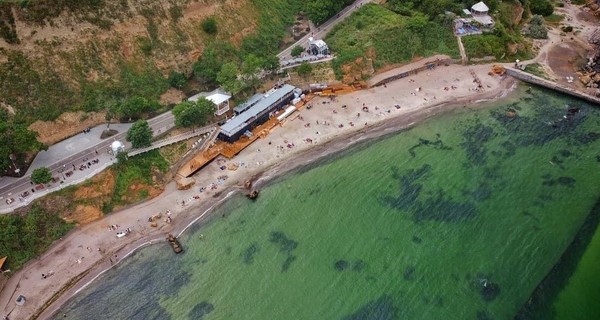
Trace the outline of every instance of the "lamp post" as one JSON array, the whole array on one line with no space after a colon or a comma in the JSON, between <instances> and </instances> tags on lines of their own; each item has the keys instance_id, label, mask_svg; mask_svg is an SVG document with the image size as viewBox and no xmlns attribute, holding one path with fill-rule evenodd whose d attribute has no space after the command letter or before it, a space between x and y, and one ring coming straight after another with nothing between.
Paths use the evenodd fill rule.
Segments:
<instances>
[{"instance_id":1,"label":"lamp post","mask_svg":"<svg viewBox=\"0 0 600 320\"><path fill-rule=\"evenodd\" d=\"M14 171L17 175L20 171L19 167L18 169L14 161L16 157L15 156L14 154L10 154L9 156L9 160L10 159L12 163L14 168L16 169Z\"/></svg>"}]
</instances>

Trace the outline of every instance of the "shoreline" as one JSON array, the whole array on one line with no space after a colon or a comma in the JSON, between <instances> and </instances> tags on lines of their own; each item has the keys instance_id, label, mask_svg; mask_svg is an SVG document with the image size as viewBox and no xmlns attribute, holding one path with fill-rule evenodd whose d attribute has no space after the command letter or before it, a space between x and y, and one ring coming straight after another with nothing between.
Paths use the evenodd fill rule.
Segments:
<instances>
[{"instance_id":1,"label":"shoreline","mask_svg":"<svg viewBox=\"0 0 600 320\"><path fill-rule=\"evenodd\" d=\"M337 155L359 144L364 143L408 130L413 126L427 120L456 110L468 103L481 103L492 102L507 96L514 91L519 82L511 78L507 78L503 87L484 98L473 101L471 97L440 102L419 110L412 111L406 118L394 117L355 131L345 134L341 134L323 143L284 158L255 173L248 179L253 181L253 187L261 189L286 175L302 169L320 160ZM124 256L115 264L102 267L98 266L92 270L71 287L67 289L47 308L40 313L38 318L45 319L55 316L58 310L105 273L118 265L126 258L134 254L139 250L162 241L164 237L154 237L150 239L143 238L127 245L119 251L127 250ZM230 198L246 190L238 185L232 185L220 191L220 196L211 201L191 206L186 211L202 211L199 215L193 216L174 225L173 232L179 237L191 227L196 225L200 228L214 217L211 213ZM288 162L293 156L295 164L290 167ZM479 107L470 107L471 110Z\"/></svg>"},{"instance_id":2,"label":"shoreline","mask_svg":"<svg viewBox=\"0 0 600 320\"><path fill-rule=\"evenodd\" d=\"M479 108L479 104L503 98L515 89L517 81L509 77L487 76L491 64L464 67L455 65L444 66L390 83L385 87L371 88L339 96L335 101L318 97L311 101L315 108L299 110L266 137L258 140L239 154L232 162L239 161L239 170L229 171L218 168L229 160L217 159L193 176L198 183L189 190L176 190L174 182L167 184L159 196L75 229L52 246L37 259L31 261L11 277L0 296L0 305L3 314L22 319L46 319L53 315L71 298L109 269L141 248L163 240L166 233L181 234L192 226L210 221L212 210L230 197L245 190L244 181L250 179L258 189L284 175L305 167L318 160L339 153L356 144L399 132L430 118L462 107ZM174 216L174 224L160 224L155 229L146 224L148 214L171 210ZM116 224L132 228L135 232L119 240L106 228ZM486 86L482 91L475 90L469 70L476 70ZM217 180L225 174L229 175L228 180L210 184L217 190L208 189L198 195L199 184ZM24 294L29 301L25 306L16 308L13 301L17 294ZM38 280L38 275L57 269L50 280ZM380 110L360 113L360 103ZM364 127L349 121L366 122ZM292 146L284 147L291 139Z\"/></svg>"}]
</instances>

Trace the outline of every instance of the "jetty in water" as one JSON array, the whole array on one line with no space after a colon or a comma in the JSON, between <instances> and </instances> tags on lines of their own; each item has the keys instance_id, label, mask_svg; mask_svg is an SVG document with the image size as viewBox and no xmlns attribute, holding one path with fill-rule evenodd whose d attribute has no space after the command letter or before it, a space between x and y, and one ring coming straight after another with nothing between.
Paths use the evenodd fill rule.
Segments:
<instances>
[{"instance_id":1,"label":"jetty in water","mask_svg":"<svg viewBox=\"0 0 600 320\"><path fill-rule=\"evenodd\" d=\"M597 105L600 105L600 97L590 95L581 91L564 86L553 81L542 78L520 70L513 68L505 67L506 73L507 74L519 80L543 87L553 90L576 97Z\"/></svg>"}]
</instances>

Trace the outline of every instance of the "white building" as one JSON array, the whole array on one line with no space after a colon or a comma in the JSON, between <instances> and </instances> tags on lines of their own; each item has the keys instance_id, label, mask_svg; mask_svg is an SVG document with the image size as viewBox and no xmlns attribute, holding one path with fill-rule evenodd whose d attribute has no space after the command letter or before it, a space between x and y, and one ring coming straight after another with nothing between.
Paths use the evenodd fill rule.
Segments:
<instances>
[{"instance_id":1,"label":"white building","mask_svg":"<svg viewBox=\"0 0 600 320\"><path fill-rule=\"evenodd\" d=\"M210 101L214 103L216 107L215 115L222 115L230 109L229 100L231 99L231 95L220 88L218 88L210 92L205 92L199 93L188 98L188 101L195 102L201 97L203 97Z\"/></svg>"},{"instance_id":2,"label":"white building","mask_svg":"<svg viewBox=\"0 0 600 320\"><path fill-rule=\"evenodd\" d=\"M492 27L494 23L493 19L489 16L489 9L487 5L483 2L482 1L475 4L471 7L471 11L472 19L478 22L482 25L486 27Z\"/></svg>"},{"instance_id":3,"label":"white building","mask_svg":"<svg viewBox=\"0 0 600 320\"><path fill-rule=\"evenodd\" d=\"M325 55L329 55L330 51L327 44L322 40L321 39L315 40L311 37L309 39L309 52L313 55L320 55L318 54Z\"/></svg>"}]
</instances>

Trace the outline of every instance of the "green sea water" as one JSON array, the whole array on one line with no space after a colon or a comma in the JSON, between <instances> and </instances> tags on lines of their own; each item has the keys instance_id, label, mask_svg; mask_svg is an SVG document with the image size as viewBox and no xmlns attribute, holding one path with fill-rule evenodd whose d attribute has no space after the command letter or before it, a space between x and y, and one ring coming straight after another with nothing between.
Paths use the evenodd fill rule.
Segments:
<instances>
[{"instance_id":1,"label":"green sea water","mask_svg":"<svg viewBox=\"0 0 600 320\"><path fill-rule=\"evenodd\" d=\"M59 310L56 319L460 319L511 319L520 310L572 241L600 194L600 110L582 102L534 88L530 93L523 92L476 110L466 107L421 123L409 130L362 144L278 179L262 190L258 199L253 202L241 196L232 198L216 209L210 222L193 228L180 237L186 253L175 256L165 243L140 250L98 279ZM579 108L570 113L569 106Z\"/></svg>"}]
</instances>

